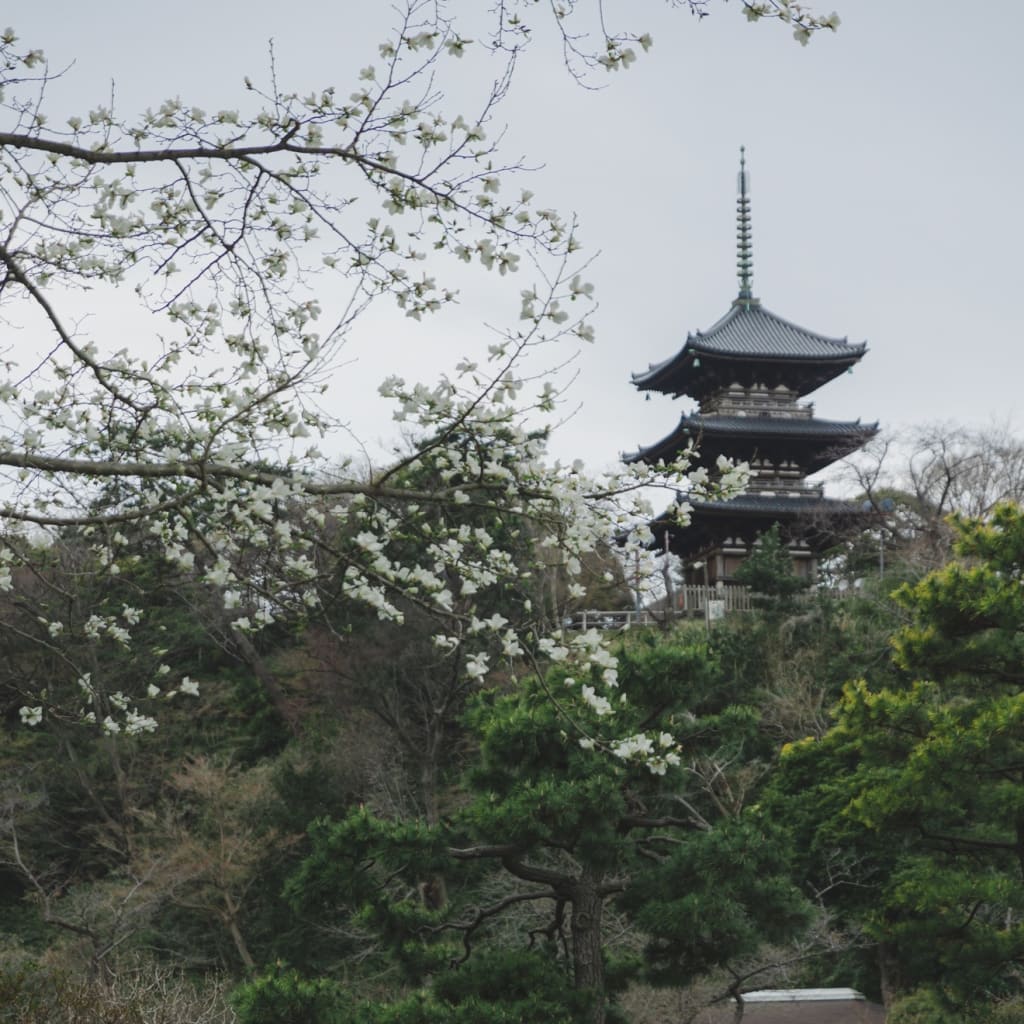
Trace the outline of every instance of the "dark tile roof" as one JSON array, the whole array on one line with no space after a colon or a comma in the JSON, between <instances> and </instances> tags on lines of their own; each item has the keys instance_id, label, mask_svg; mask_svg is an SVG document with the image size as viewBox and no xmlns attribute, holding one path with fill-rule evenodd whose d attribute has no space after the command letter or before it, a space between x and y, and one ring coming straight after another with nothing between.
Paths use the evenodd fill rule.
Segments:
<instances>
[{"instance_id":1,"label":"dark tile roof","mask_svg":"<svg viewBox=\"0 0 1024 1024\"><path fill-rule=\"evenodd\" d=\"M664 550L666 531L670 537L670 550L681 557L690 558L711 549L729 537L739 537L749 543L775 523L781 526L783 540L801 540L817 553L834 545L846 530L863 521L865 513L859 504L812 495L768 494L754 492L741 495L727 501L708 502L692 501L689 526L677 526L674 511L668 510L648 523L651 534L650 550Z\"/></svg>"},{"instance_id":2,"label":"dark tile roof","mask_svg":"<svg viewBox=\"0 0 1024 1024\"><path fill-rule=\"evenodd\" d=\"M735 516L755 517L771 515L791 516L842 515L862 515L861 504L816 496L770 495L747 493L725 501L706 502L698 501L690 502L695 515L728 517Z\"/></svg>"},{"instance_id":3,"label":"dark tile roof","mask_svg":"<svg viewBox=\"0 0 1024 1024\"><path fill-rule=\"evenodd\" d=\"M694 361L769 365L790 366L790 371L779 379L791 377L798 367L805 366L810 374L805 391L813 390L859 360L866 350L866 343L851 344L844 338L834 338L812 332L767 310L756 301L737 300L720 320L706 331L689 335L680 350L670 358L649 367L647 371L633 375L633 384L641 390L657 390L699 394L724 382L710 367L698 368Z\"/></svg>"},{"instance_id":4,"label":"dark tile roof","mask_svg":"<svg viewBox=\"0 0 1024 1024\"><path fill-rule=\"evenodd\" d=\"M845 339L827 337L799 326L773 313L758 303L739 301L715 324L705 332L699 332L687 338L687 343L695 350L733 355L776 358L847 359L853 353L862 354L867 345L852 345Z\"/></svg>"},{"instance_id":5,"label":"dark tile roof","mask_svg":"<svg viewBox=\"0 0 1024 1024\"><path fill-rule=\"evenodd\" d=\"M863 424L859 421L840 421L812 418L799 418L683 415L672 433L651 445L622 456L626 463L670 461L693 441L700 442L694 465L713 466L719 453L734 459L748 459L758 454L787 452L801 461L807 473L813 473L860 448L878 432L877 424Z\"/></svg>"},{"instance_id":6,"label":"dark tile roof","mask_svg":"<svg viewBox=\"0 0 1024 1024\"><path fill-rule=\"evenodd\" d=\"M859 421L839 421L816 418L790 418L766 416L683 415L678 427L688 429L693 433L716 434L741 434L747 436L810 437L844 437L863 434L873 434L877 429L877 424L863 424Z\"/></svg>"}]
</instances>

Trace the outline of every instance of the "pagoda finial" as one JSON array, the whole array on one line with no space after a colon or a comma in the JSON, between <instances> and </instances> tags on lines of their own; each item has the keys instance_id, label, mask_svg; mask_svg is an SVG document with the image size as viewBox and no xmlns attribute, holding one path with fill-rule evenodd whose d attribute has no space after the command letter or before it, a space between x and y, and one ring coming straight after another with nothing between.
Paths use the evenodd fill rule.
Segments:
<instances>
[{"instance_id":1,"label":"pagoda finial","mask_svg":"<svg viewBox=\"0 0 1024 1024\"><path fill-rule=\"evenodd\" d=\"M745 165L745 146L740 146L740 168L738 176L737 219L737 263L740 288L738 297L742 300L752 300L753 265L749 187L750 178Z\"/></svg>"}]
</instances>

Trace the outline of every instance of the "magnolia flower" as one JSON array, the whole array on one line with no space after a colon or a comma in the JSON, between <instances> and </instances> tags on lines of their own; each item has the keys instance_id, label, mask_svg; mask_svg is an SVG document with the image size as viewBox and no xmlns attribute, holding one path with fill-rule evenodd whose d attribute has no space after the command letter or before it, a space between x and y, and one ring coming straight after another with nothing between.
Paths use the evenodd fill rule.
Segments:
<instances>
[{"instance_id":1,"label":"magnolia flower","mask_svg":"<svg viewBox=\"0 0 1024 1024\"><path fill-rule=\"evenodd\" d=\"M155 719L149 716L142 715L133 709L129 709L126 714L125 731L127 735L137 735L142 732L154 732L157 727L157 723Z\"/></svg>"},{"instance_id":2,"label":"magnolia flower","mask_svg":"<svg viewBox=\"0 0 1024 1024\"><path fill-rule=\"evenodd\" d=\"M41 706L28 707L23 705L19 710L20 719L24 725L31 726L36 726L41 722L43 715L43 710Z\"/></svg>"},{"instance_id":3,"label":"magnolia flower","mask_svg":"<svg viewBox=\"0 0 1024 1024\"><path fill-rule=\"evenodd\" d=\"M592 283L582 281L581 276L577 274L570 283L569 288L573 300L578 296L583 296L587 298L592 298L594 287Z\"/></svg>"},{"instance_id":4,"label":"magnolia flower","mask_svg":"<svg viewBox=\"0 0 1024 1024\"><path fill-rule=\"evenodd\" d=\"M216 564L208 570L205 577L205 581L215 586L223 586L227 584L231 576L231 572L230 565L225 561L219 559Z\"/></svg>"},{"instance_id":5,"label":"magnolia flower","mask_svg":"<svg viewBox=\"0 0 1024 1024\"><path fill-rule=\"evenodd\" d=\"M465 670L467 675L472 679L477 679L481 678L486 674L488 667L488 659L486 653L480 652L468 659Z\"/></svg>"},{"instance_id":6,"label":"magnolia flower","mask_svg":"<svg viewBox=\"0 0 1024 1024\"><path fill-rule=\"evenodd\" d=\"M594 688L588 685L581 686L581 697L599 717L603 717L612 713L612 707L609 701L604 697L597 694Z\"/></svg>"},{"instance_id":7,"label":"magnolia flower","mask_svg":"<svg viewBox=\"0 0 1024 1024\"><path fill-rule=\"evenodd\" d=\"M197 697L199 694L199 686L197 682L191 680L189 676L182 677L179 687L179 691L187 695Z\"/></svg>"}]
</instances>

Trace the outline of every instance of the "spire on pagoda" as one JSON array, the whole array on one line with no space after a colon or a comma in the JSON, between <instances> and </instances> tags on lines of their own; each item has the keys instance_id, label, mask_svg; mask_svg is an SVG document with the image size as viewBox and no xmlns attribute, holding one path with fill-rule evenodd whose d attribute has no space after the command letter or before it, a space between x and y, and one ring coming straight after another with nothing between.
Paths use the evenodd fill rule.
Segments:
<instances>
[{"instance_id":1,"label":"spire on pagoda","mask_svg":"<svg viewBox=\"0 0 1024 1024\"><path fill-rule=\"evenodd\" d=\"M752 301L753 259L752 248L751 215L749 191L750 178L745 166L745 147L740 146L740 169L738 175L737 220L737 263L740 288L739 293L739 300Z\"/></svg>"},{"instance_id":2,"label":"spire on pagoda","mask_svg":"<svg viewBox=\"0 0 1024 1024\"><path fill-rule=\"evenodd\" d=\"M818 334L770 312L753 295L753 262L749 173L741 146L737 195L737 265L739 293L724 316L707 330L688 334L681 348L673 356L632 377L637 389L696 399L699 409L683 415L674 431L660 441L623 457L629 462L668 463L697 446L694 464L713 473L720 457L748 463L751 475L747 493L728 500L702 500L696 495L682 495L689 509L690 526L682 528L675 507L651 522L651 550L669 551L690 564L688 579L691 583L729 581L765 531L778 523L800 574L812 576L818 558L861 515L857 505L825 497L822 486L807 479L840 458L859 449L877 433L877 424L817 418L813 406L799 401L861 360L867 345ZM699 559L702 573L695 577L694 559Z\"/></svg>"}]
</instances>

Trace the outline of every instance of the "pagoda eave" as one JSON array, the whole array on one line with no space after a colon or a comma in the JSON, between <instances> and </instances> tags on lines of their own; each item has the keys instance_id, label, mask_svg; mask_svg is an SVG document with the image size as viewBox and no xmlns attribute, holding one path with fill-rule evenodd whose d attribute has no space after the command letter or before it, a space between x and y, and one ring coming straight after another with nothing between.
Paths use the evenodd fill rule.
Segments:
<instances>
[{"instance_id":1,"label":"pagoda eave","mask_svg":"<svg viewBox=\"0 0 1024 1024\"><path fill-rule=\"evenodd\" d=\"M672 433L654 444L624 456L625 462L654 464L673 461L680 452L695 444L697 448L692 464L710 469L715 466L719 454L736 461L766 460L774 464L786 462L798 465L806 475L816 472L856 451L877 434L878 425L826 420L759 417L704 417L684 415Z\"/></svg>"},{"instance_id":2,"label":"pagoda eave","mask_svg":"<svg viewBox=\"0 0 1024 1024\"><path fill-rule=\"evenodd\" d=\"M680 350L673 356L632 377L634 386L642 390L700 397L735 382L749 387L759 383L774 387L784 385L802 395L811 392L855 364L866 353L867 343L851 344L844 338L834 338L808 330L766 309L756 299L737 299L724 316L708 330L689 335Z\"/></svg>"},{"instance_id":3,"label":"pagoda eave","mask_svg":"<svg viewBox=\"0 0 1024 1024\"><path fill-rule=\"evenodd\" d=\"M854 366L863 354L863 349L829 359L792 357L753 358L746 356L725 354L689 347L676 365L656 367L647 373L634 376L633 383L637 390L670 394L674 397L688 396L698 401L729 385L736 384L749 388L759 384L772 388L786 386L802 397L816 390Z\"/></svg>"},{"instance_id":4,"label":"pagoda eave","mask_svg":"<svg viewBox=\"0 0 1024 1024\"><path fill-rule=\"evenodd\" d=\"M648 523L652 535L651 550L669 551L687 562L731 540L750 546L762 534L778 523L783 541L801 543L816 555L837 544L843 535L865 518L860 506L846 502L818 497L787 497L747 494L729 501L692 503L689 526L680 525L670 510Z\"/></svg>"}]
</instances>

